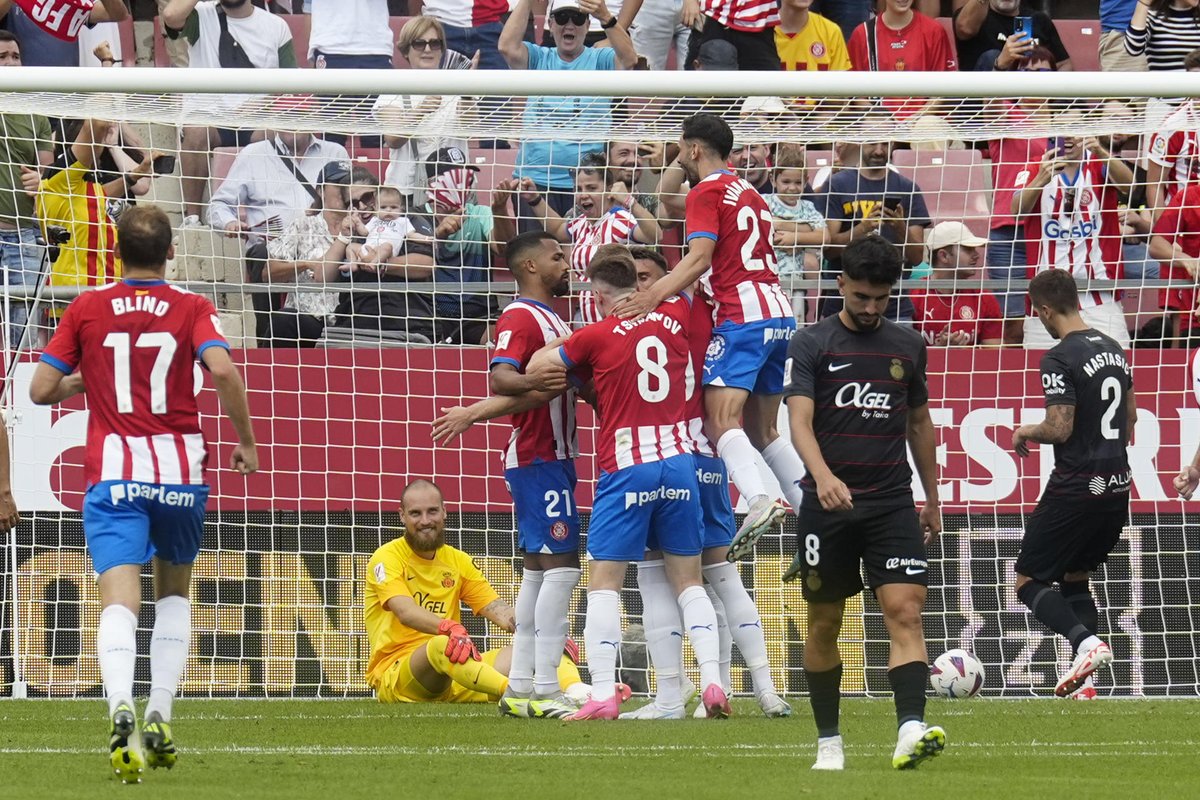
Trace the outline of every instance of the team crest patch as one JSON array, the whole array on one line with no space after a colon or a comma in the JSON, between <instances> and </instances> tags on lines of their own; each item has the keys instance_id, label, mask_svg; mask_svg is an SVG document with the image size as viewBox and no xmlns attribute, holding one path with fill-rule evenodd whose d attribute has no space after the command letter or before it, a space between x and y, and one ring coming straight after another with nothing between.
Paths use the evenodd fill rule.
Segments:
<instances>
[{"instance_id":1,"label":"team crest patch","mask_svg":"<svg viewBox=\"0 0 1200 800\"><path fill-rule=\"evenodd\" d=\"M889 373L894 380L899 381L903 379L905 373L902 363L899 359L892 359L890 368L889 369Z\"/></svg>"},{"instance_id":2,"label":"team crest patch","mask_svg":"<svg viewBox=\"0 0 1200 800\"><path fill-rule=\"evenodd\" d=\"M969 306L964 306L959 309L959 316L965 320L973 320L975 316L975 312L973 308Z\"/></svg>"},{"instance_id":3,"label":"team crest patch","mask_svg":"<svg viewBox=\"0 0 1200 800\"><path fill-rule=\"evenodd\" d=\"M815 58L822 58L826 53L826 46L821 42L813 42L810 47L810 53Z\"/></svg>"},{"instance_id":4,"label":"team crest patch","mask_svg":"<svg viewBox=\"0 0 1200 800\"><path fill-rule=\"evenodd\" d=\"M386 583L386 569L384 563L377 563L372 570L377 583Z\"/></svg>"},{"instance_id":5,"label":"team crest patch","mask_svg":"<svg viewBox=\"0 0 1200 800\"><path fill-rule=\"evenodd\" d=\"M713 337L706 351L706 360L711 361L718 361L722 359L726 350L726 343L723 336L718 335Z\"/></svg>"},{"instance_id":6,"label":"team crest patch","mask_svg":"<svg viewBox=\"0 0 1200 800\"><path fill-rule=\"evenodd\" d=\"M1080 205L1087 206L1093 202L1094 196L1090 189L1083 189L1080 194Z\"/></svg>"},{"instance_id":7,"label":"team crest patch","mask_svg":"<svg viewBox=\"0 0 1200 800\"><path fill-rule=\"evenodd\" d=\"M452 573L448 572L443 572L441 584L443 587L448 589L453 587L455 583Z\"/></svg>"},{"instance_id":8,"label":"team crest patch","mask_svg":"<svg viewBox=\"0 0 1200 800\"><path fill-rule=\"evenodd\" d=\"M562 520L554 522L550 529L550 534L553 539L560 542L566 540L569 532L568 527Z\"/></svg>"}]
</instances>

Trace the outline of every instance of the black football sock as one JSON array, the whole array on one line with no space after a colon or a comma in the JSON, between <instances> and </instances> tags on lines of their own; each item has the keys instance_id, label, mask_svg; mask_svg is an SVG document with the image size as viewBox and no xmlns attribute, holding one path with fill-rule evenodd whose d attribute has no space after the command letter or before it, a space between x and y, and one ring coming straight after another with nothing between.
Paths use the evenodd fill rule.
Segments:
<instances>
[{"instance_id":1,"label":"black football sock","mask_svg":"<svg viewBox=\"0 0 1200 800\"><path fill-rule=\"evenodd\" d=\"M910 721L923 722L926 702L925 690L929 677L929 665L922 661L914 661L894 667L888 671L888 678L893 690L898 727Z\"/></svg>"},{"instance_id":2,"label":"black football sock","mask_svg":"<svg viewBox=\"0 0 1200 800\"><path fill-rule=\"evenodd\" d=\"M825 738L839 735L840 694L840 685L844 666L840 663L835 667L829 670L817 672L805 669L809 690L810 702L819 737Z\"/></svg>"},{"instance_id":3,"label":"black football sock","mask_svg":"<svg viewBox=\"0 0 1200 800\"><path fill-rule=\"evenodd\" d=\"M1081 643L1093 634L1082 622L1062 595L1046 584L1039 581L1030 580L1017 591L1018 599L1030 609L1031 613L1049 629L1067 638L1076 652Z\"/></svg>"},{"instance_id":4,"label":"black football sock","mask_svg":"<svg viewBox=\"0 0 1200 800\"><path fill-rule=\"evenodd\" d=\"M1062 581L1061 586L1061 593L1083 625L1091 632L1098 635L1099 631L1098 609L1095 601L1089 590L1088 580L1073 582Z\"/></svg>"}]
</instances>

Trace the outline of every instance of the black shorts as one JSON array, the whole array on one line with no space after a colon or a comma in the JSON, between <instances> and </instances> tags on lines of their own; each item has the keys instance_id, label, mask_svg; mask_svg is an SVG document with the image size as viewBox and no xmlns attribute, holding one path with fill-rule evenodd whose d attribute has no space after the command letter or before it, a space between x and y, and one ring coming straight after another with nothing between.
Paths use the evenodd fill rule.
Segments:
<instances>
[{"instance_id":1,"label":"black shorts","mask_svg":"<svg viewBox=\"0 0 1200 800\"><path fill-rule=\"evenodd\" d=\"M865 567L868 587L874 589L882 585L904 583L926 586L928 582L928 565L924 540L917 511L912 506L882 507L855 507L848 512L829 512L819 508L802 507L799 516L798 548L803 567L800 574L803 598L811 602L836 602L855 595L863 589L862 571Z\"/></svg>"},{"instance_id":2,"label":"black shorts","mask_svg":"<svg viewBox=\"0 0 1200 800\"><path fill-rule=\"evenodd\" d=\"M1104 563L1118 542L1129 515L1127 502L1113 505L1088 506L1043 500L1038 505L1026 524L1025 532L1015 566L1017 574L1048 583L1060 582L1066 573L1089 572Z\"/></svg>"}]
</instances>

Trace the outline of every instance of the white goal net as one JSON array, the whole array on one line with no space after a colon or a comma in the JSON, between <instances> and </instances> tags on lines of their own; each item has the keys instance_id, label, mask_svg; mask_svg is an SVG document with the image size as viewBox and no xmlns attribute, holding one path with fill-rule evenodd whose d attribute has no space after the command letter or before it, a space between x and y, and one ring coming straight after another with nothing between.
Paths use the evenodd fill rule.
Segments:
<instances>
[{"instance_id":1,"label":"white goal net","mask_svg":"<svg viewBox=\"0 0 1200 800\"><path fill-rule=\"evenodd\" d=\"M443 488L451 511L450 542L472 553L502 596L512 602L521 569L500 453L511 429L504 419L476 427L450 446L435 446L429 431L440 409L486 397L492 323L514 291L501 254L507 231L549 229L571 250L575 292L556 309L568 320L589 313L580 273L597 244L620 242L650 247L673 265L683 254L683 172L672 163L681 123L695 112L720 113L736 133L729 167L772 196L777 261L801 326L827 313L841 244L867 220L903 248L908 267L894 307L925 334L946 533L932 551L925 626L931 657L954 646L973 650L987 668L986 694L1048 695L1069 654L1014 597L1012 568L1024 524L1054 463L1048 446L1021 460L1009 448L1012 428L1043 415L1037 330L1027 326L1024 283L1039 266L1071 268L1096 318L1129 336L1140 415L1132 446L1132 518L1118 549L1094 579L1102 630L1116 653L1115 669L1099 678L1102 695L1195 696L1200 690L1200 535L1194 511L1175 497L1170 481L1200 444L1200 417L1191 362L1200 209L1185 203L1187 181L1200 177L1194 83L1164 75L1150 88L1131 75L821 75L478 73L460 70L355 75L330 71L136 70L1 70L0 92L0 253L8 281L3 288L4 407L12 443L12 485L23 519L0 553L0 695L91 697L102 692L94 650L99 598L81 527L86 400L51 409L29 403L28 377L65 304L82 289L119 277L112 220L132 203L160 204L177 223L176 255L167 276L214 300L246 378L264 468L246 480L221 470L235 441L210 387L197 380L214 469L204 547L194 571L195 637L182 691L189 696L367 696L362 574L373 550L399 533L398 496L408 480L431 477ZM798 587L780 584L800 533L791 513L779 534L765 536L741 570L762 614L775 681L788 694L802 693L806 610ZM887 693L887 633L876 602L866 595L849 605L842 643L848 692ZM594 416L581 406L580 508L586 521L595 483ZM623 677L644 688L644 654L632 630L623 650ZM637 625L641 610L631 574L623 597L626 625ZM468 626L489 648L507 644L508 636L473 620ZM338 236L350 238L357 254L331 262L325 255ZM1037 173L1048 148L1059 155L1041 192ZM584 595L577 591L571 633L582 641ZM146 604L139 633L145 656L153 610ZM734 690L750 688L735 652ZM33 170L40 152L52 166Z\"/></svg>"}]
</instances>

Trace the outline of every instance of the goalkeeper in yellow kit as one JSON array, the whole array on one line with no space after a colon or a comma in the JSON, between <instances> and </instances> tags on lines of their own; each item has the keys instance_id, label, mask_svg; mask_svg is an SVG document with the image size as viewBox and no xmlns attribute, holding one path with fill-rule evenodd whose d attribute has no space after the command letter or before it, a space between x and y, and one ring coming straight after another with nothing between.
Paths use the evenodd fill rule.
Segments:
<instances>
[{"instance_id":1,"label":"goalkeeper in yellow kit","mask_svg":"<svg viewBox=\"0 0 1200 800\"><path fill-rule=\"evenodd\" d=\"M400 503L405 535L381 546L368 562L365 596L365 625L371 649L366 679L382 702L495 702L506 689L510 647L480 654L460 620L460 605L465 602L475 614L512 633L515 627L514 609L499 597L467 553L444 544L445 510L441 489L429 481L417 480L405 487ZM558 673L563 688L579 682L579 674L572 660L564 657Z\"/></svg>"}]
</instances>

